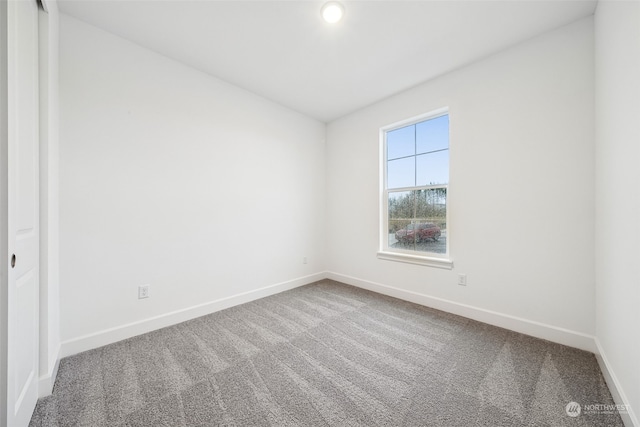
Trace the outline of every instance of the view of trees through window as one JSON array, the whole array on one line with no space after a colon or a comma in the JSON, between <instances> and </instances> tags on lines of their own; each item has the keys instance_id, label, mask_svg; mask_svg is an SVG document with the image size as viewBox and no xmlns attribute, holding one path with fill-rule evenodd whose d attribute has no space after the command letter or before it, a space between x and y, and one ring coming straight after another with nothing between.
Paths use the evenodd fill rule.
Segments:
<instances>
[{"instance_id":1,"label":"view of trees through window","mask_svg":"<svg viewBox=\"0 0 640 427\"><path fill-rule=\"evenodd\" d=\"M398 248L440 253L446 253L446 188L439 188L435 189L424 189L411 191L389 192L388 219L389 245Z\"/></svg>"},{"instance_id":2,"label":"view of trees through window","mask_svg":"<svg viewBox=\"0 0 640 427\"><path fill-rule=\"evenodd\" d=\"M442 254L446 253L447 225L447 198L449 167L449 126L448 115L443 115L386 132L386 177L387 219L386 230L388 234L388 247L404 250L409 250Z\"/></svg>"}]
</instances>

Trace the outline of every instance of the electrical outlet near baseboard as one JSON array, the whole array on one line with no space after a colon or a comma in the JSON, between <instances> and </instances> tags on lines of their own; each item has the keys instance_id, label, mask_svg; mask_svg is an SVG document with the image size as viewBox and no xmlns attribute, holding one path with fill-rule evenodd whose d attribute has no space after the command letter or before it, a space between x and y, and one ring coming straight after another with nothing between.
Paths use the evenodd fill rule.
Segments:
<instances>
[{"instance_id":1,"label":"electrical outlet near baseboard","mask_svg":"<svg viewBox=\"0 0 640 427\"><path fill-rule=\"evenodd\" d=\"M467 284L467 275L465 274L458 274L458 285L462 286L466 286Z\"/></svg>"},{"instance_id":2,"label":"electrical outlet near baseboard","mask_svg":"<svg viewBox=\"0 0 640 427\"><path fill-rule=\"evenodd\" d=\"M150 298L149 297L149 291L150 285L148 284L144 284L146 285L139 285L138 290L138 299Z\"/></svg>"}]
</instances>

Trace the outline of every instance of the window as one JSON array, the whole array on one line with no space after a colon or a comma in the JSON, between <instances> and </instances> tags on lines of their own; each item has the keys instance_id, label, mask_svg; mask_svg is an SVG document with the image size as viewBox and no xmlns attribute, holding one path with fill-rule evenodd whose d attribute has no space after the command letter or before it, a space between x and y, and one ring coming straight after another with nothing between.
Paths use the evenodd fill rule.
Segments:
<instances>
[{"instance_id":1,"label":"window","mask_svg":"<svg viewBox=\"0 0 640 427\"><path fill-rule=\"evenodd\" d=\"M381 129L382 163L381 249L378 255L380 258L451 268L453 263L448 258L449 253L447 203L449 176L449 117L447 109L435 112Z\"/></svg>"}]
</instances>

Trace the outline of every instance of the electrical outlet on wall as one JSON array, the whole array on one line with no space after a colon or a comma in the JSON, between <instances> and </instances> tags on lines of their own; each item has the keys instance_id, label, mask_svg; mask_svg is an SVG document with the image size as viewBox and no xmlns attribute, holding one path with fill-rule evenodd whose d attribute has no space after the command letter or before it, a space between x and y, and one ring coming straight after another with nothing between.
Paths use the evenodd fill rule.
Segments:
<instances>
[{"instance_id":1,"label":"electrical outlet on wall","mask_svg":"<svg viewBox=\"0 0 640 427\"><path fill-rule=\"evenodd\" d=\"M465 274L459 274L458 277L458 285L462 286L466 286L467 284L467 275Z\"/></svg>"},{"instance_id":2,"label":"electrical outlet on wall","mask_svg":"<svg viewBox=\"0 0 640 427\"><path fill-rule=\"evenodd\" d=\"M148 284L144 284L146 285L139 285L138 290L138 298L141 299L148 298L149 296L149 291L150 285Z\"/></svg>"},{"instance_id":3,"label":"electrical outlet on wall","mask_svg":"<svg viewBox=\"0 0 640 427\"><path fill-rule=\"evenodd\" d=\"M307 256L303 257L302 263L305 264L307 264L307 257L305 257Z\"/></svg>"}]
</instances>

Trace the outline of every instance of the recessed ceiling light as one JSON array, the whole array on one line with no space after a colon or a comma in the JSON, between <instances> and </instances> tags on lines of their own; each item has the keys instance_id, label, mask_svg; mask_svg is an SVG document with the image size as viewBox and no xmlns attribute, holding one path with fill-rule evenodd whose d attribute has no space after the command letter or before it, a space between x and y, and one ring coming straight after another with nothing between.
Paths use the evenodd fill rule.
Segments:
<instances>
[{"instance_id":1,"label":"recessed ceiling light","mask_svg":"<svg viewBox=\"0 0 640 427\"><path fill-rule=\"evenodd\" d=\"M331 24L336 23L341 20L343 16L345 11L344 6L340 3L335 1L331 1L324 4L321 10L322 17L326 22Z\"/></svg>"}]
</instances>

